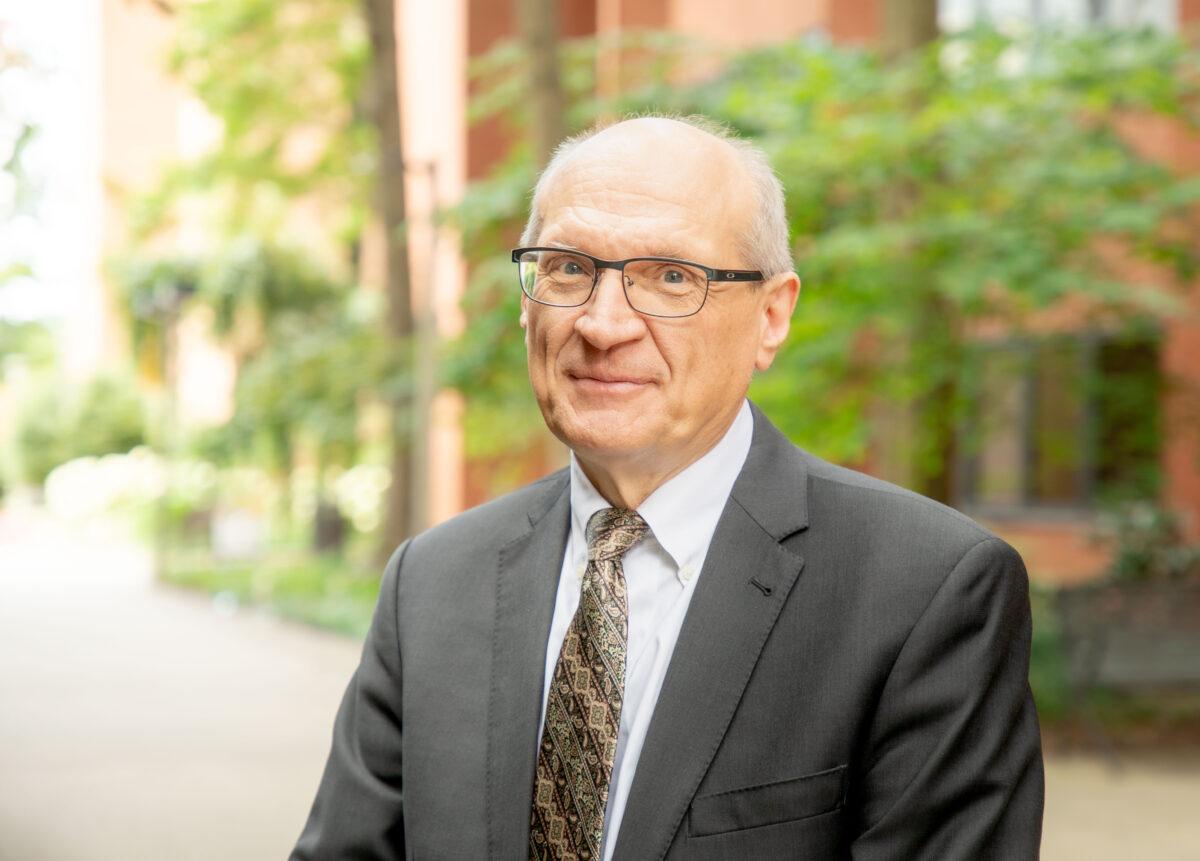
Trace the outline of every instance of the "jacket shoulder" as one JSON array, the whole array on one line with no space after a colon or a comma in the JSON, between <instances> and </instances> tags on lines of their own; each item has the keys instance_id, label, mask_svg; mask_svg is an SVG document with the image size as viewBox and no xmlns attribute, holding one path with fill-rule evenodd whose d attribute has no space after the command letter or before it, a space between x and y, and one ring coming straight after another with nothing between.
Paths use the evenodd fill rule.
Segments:
<instances>
[{"instance_id":1,"label":"jacket shoulder","mask_svg":"<svg viewBox=\"0 0 1200 861\"><path fill-rule=\"evenodd\" d=\"M808 464L809 492L825 506L832 506L842 513L857 512L859 516L878 518L898 517L912 525L937 530L946 539L956 535L972 543L995 536L991 531L956 509L900 486L851 469L832 464L802 450L796 450Z\"/></svg>"},{"instance_id":2,"label":"jacket shoulder","mask_svg":"<svg viewBox=\"0 0 1200 861\"><path fill-rule=\"evenodd\" d=\"M469 550L498 548L533 528L551 509L569 487L568 471L562 469L507 494L467 510L429 529L412 539L407 552L408 556L432 553L444 556Z\"/></svg>"},{"instance_id":3,"label":"jacket shoulder","mask_svg":"<svg viewBox=\"0 0 1200 861\"><path fill-rule=\"evenodd\" d=\"M793 444L756 408L755 440L733 494L764 529L781 540L798 533L818 534L858 542L870 535L897 541L900 548L918 545L955 546L960 552L984 539L995 538L991 532L965 515L945 505L894 484L845 467L834 465Z\"/></svg>"}]
</instances>

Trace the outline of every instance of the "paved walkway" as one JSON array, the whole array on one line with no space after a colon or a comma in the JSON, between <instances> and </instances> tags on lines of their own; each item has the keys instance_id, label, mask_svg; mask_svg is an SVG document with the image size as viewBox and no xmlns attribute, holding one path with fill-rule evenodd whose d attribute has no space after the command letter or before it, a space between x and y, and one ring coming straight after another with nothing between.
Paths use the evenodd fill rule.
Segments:
<instances>
[{"instance_id":1,"label":"paved walkway","mask_svg":"<svg viewBox=\"0 0 1200 861\"><path fill-rule=\"evenodd\" d=\"M355 643L244 611L229 615L204 597L153 586L147 556L110 532L77 528L68 532L31 516L0 512L0 861L260 861L284 858L303 822L325 757L333 713L359 652ZM1047 861L1200 860L1200 756L1129 759L1119 775L1091 757L1048 761L1048 797L1043 857Z\"/></svg>"},{"instance_id":2,"label":"paved walkway","mask_svg":"<svg viewBox=\"0 0 1200 861\"><path fill-rule=\"evenodd\" d=\"M117 539L85 531L65 535L40 521L0 514L0 861L259 861L285 858L301 828L318 781L340 695L357 661L358 646L346 639L279 622L251 612L219 613L205 597L151 585L149 557Z\"/></svg>"}]
</instances>

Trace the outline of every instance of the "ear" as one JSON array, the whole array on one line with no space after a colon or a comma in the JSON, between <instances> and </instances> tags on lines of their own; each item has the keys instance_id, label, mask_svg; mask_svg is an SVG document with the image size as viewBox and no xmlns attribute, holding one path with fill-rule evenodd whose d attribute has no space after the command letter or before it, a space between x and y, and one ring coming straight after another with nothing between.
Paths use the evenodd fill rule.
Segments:
<instances>
[{"instance_id":1,"label":"ear","mask_svg":"<svg viewBox=\"0 0 1200 861\"><path fill-rule=\"evenodd\" d=\"M801 286L798 276L794 273L786 273L777 276L763 288L762 325L756 360L756 369L763 371L770 367L777 351L786 338L790 328L790 320L795 307Z\"/></svg>"},{"instance_id":2,"label":"ear","mask_svg":"<svg viewBox=\"0 0 1200 861\"><path fill-rule=\"evenodd\" d=\"M526 330L526 334L528 331L528 297L522 292L521 299L521 308L519 318L519 323L522 329Z\"/></svg>"}]
</instances>

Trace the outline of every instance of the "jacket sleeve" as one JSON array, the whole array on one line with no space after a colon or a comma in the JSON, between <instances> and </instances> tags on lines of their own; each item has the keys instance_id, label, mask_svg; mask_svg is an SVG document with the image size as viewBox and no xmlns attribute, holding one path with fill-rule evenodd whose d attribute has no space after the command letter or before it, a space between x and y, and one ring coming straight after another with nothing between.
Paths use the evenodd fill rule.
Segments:
<instances>
[{"instance_id":1,"label":"jacket sleeve","mask_svg":"<svg viewBox=\"0 0 1200 861\"><path fill-rule=\"evenodd\" d=\"M987 538L970 548L948 575L912 629L889 674L870 727L866 759L855 806L862 816L850 855L860 861L986 859L1037 859L1039 851L1044 793L1040 735L1028 677L1032 626L1026 572L1018 555L1000 539Z\"/></svg>"},{"instance_id":2,"label":"jacket sleeve","mask_svg":"<svg viewBox=\"0 0 1200 861\"><path fill-rule=\"evenodd\" d=\"M334 859L365 858L389 861L405 858L402 771L401 663L397 626L397 600L399 572L408 543L398 548L385 569L377 605L359 665L346 690L335 721L331 750L307 823L290 857L291 861L330 861Z\"/></svg>"}]
</instances>

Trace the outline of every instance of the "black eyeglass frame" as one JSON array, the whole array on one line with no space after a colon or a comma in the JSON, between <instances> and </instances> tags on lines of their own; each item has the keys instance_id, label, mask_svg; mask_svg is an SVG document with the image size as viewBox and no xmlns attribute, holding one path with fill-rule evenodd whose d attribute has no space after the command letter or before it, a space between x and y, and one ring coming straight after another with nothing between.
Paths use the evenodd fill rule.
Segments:
<instances>
[{"instance_id":1,"label":"black eyeglass frame","mask_svg":"<svg viewBox=\"0 0 1200 861\"><path fill-rule=\"evenodd\" d=\"M550 307L578 307L587 303L593 294L602 269L614 269L622 274L622 289L631 308L640 314L668 319L682 319L699 313L707 300L708 288L712 283L737 283L758 282L766 280L765 275L759 270L716 269L692 261L669 257L643 256L619 260L607 260L570 248L537 246L512 249L511 261L520 265L522 255L532 252L560 252L575 255L589 260L594 264L593 283L588 293L580 302L568 305L561 305L545 302L532 296L526 291L524 282L520 277L522 293L532 301ZM629 298L624 271L625 265L639 261L665 262L685 265L705 272L707 279L704 296L698 307L688 314L678 315L655 314L637 309Z\"/></svg>"}]
</instances>

